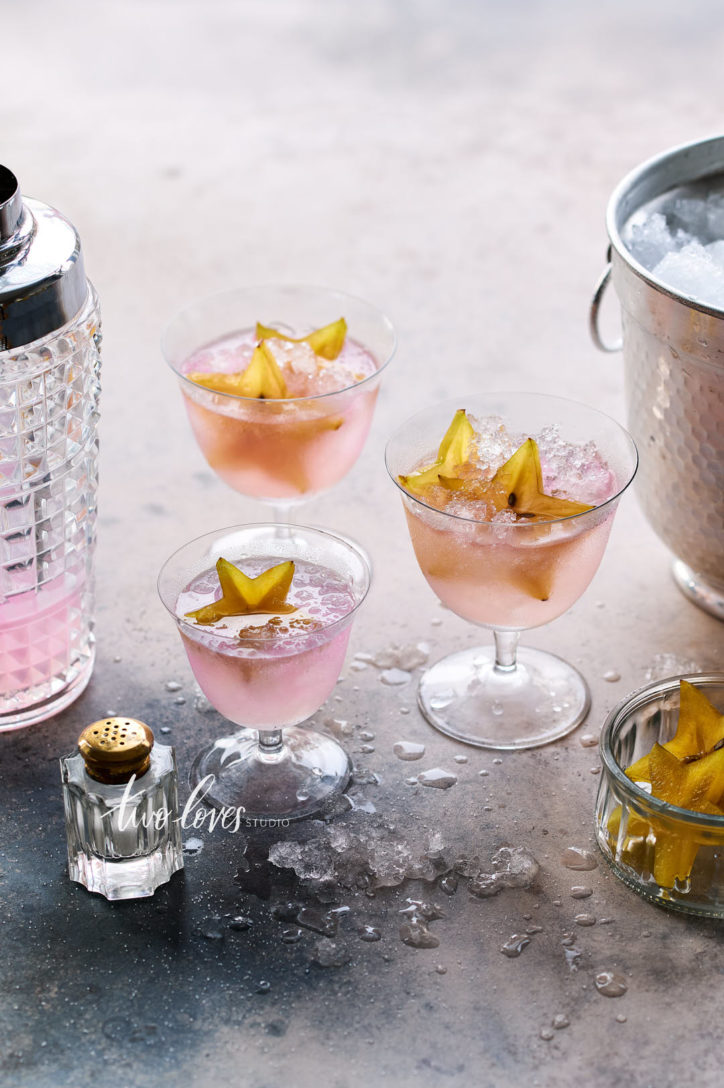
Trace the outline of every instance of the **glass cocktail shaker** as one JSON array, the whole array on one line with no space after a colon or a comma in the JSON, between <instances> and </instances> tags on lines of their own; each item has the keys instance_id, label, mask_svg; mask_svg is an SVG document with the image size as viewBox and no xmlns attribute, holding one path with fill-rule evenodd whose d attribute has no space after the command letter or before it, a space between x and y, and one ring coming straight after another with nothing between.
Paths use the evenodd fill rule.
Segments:
<instances>
[{"instance_id":1,"label":"glass cocktail shaker","mask_svg":"<svg viewBox=\"0 0 724 1088\"><path fill-rule=\"evenodd\" d=\"M97 432L100 361L99 305L95 291L85 276L79 238L73 226L54 209L41 202L22 197L14 174L0 165L0 731L21 727L47 718L69 704L85 689L93 667L93 559L95 540L97 473Z\"/></svg>"}]
</instances>

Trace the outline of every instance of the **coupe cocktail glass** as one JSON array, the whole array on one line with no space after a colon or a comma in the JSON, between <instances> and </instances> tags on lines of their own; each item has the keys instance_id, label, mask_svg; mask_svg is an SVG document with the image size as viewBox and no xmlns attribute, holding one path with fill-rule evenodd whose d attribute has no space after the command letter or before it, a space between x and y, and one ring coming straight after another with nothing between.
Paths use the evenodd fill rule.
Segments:
<instances>
[{"instance_id":1,"label":"coupe cocktail glass","mask_svg":"<svg viewBox=\"0 0 724 1088\"><path fill-rule=\"evenodd\" d=\"M170 323L162 338L163 355L177 375L194 435L210 467L236 491L272 504L278 521L288 518L290 507L335 485L351 468L361 452L370 427L382 375L394 352L395 338L391 323L380 311L363 301L340 292L307 286L263 286L226 291L188 306ZM297 338L342 318L346 319L348 331L342 354L334 361L324 361L316 374L303 357L286 371L291 391L300 391L283 398L244 397L209 389L188 378L188 372L239 372L248 365L254 345L257 321ZM273 340L283 357L287 345Z\"/></svg>"},{"instance_id":2,"label":"coupe cocktail glass","mask_svg":"<svg viewBox=\"0 0 724 1088\"><path fill-rule=\"evenodd\" d=\"M296 819L318 811L348 784L350 760L336 740L303 724L331 694L340 674L355 613L369 590L371 571L367 558L357 545L330 532L308 528L266 523L232 528L210 533L185 545L168 560L160 573L158 587L162 601L174 618L196 680L211 704L240 730L213 743L196 757L191 772L192 786L206 779L205 800L218 807L243 807L250 818ZM215 562L222 557L252 576L288 559L296 565L288 600L299 611L283 615L254 615L208 627L194 622L187 613L221 597Z\"/></svg>"},{"instance_id":3,"label":"coupe cocktail glass","mask_svg":"<svg viewBox=\"0 0 724 1088\"><path fill-rule=\"evenodd\" d=\"M495 647L464 650L442 659L423 675L417 699L428 721L443 733L476 746L503 749L535 747L565 735L585 718L591 701L586 683L578 671L557 656L535 649L516 649L521 631L545 624L565 612L587 588L602 558L619 498L634 477L637 464L636 447L627 432L612 419L584 405L545 395L503 393L459 398L417 414L388 443L386 459L389 473L401 491L412 542L421 571L443 604L463 618L494 631ZM518 517L510 510L491 517L480 504L467 506L452 490L450 504L441 509L405 489L399 478L433 462L437 445L456 410L464 407L479 432L477 441L483 460L490 459L490 477L528 437L539 438L544 481L557 478L561 497L567 478L573 486L567 498L589 503L593 509L553 521Z\"/></svg>"}]
</instances>

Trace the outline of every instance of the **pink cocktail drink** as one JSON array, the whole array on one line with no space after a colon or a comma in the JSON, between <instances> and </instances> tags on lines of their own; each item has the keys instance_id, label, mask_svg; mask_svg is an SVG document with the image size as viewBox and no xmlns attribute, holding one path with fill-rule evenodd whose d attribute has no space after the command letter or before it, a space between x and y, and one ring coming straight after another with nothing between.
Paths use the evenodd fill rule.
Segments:
<instances>
[{"instance_id":1,"label":"pink cocktail drink","mask_svg":"<svg viewBox=\"0 0 724 1088\"><path fill-rule=\"evenodd\" d=\"M288 397L264 399L236 396L211 390L190 380L183 381L182 389L189 420L200 448L209 465L230 486L241 493L267 499L292 499L323 491L337 483L355 463L363 447L370 427L379 388L379 362L360 344L348 337L340 355L336 360L318 360L307 344L291 344L273 338L268 342L287 385ZM211 373L237 373L249 365L256 342L253 329L223 337L188 356L180 368L181 375Z\"/></svg>"},{"instance_id":2,"label":"pink cocktail drink","mask_svg":"<svg viewBox=\"0 0 724 1088\"><path fill-rule=\"evenodd\" d=\"M475 623L501 629L526 629L544 625L566 611L584 592L598 568L606 546L615 512L606 503L619 489L615 475L594 446L562 442L555 429L544 429L538 439L545 488L559 496L589 503L595 508L583 515L548 522L518 518L512 511L492 512L482 502L455 495L436 487L428 498L429 504L406 502L405 510L412 542L421 571L441 601L460 616ZM509 439L496 420L482 420L477 423L479 448L476 455L491 478L521 438ZM485 450L486 435L492 436L493 449ZM438 499L445 511L436 509Z\"/></svg>"},{"instance_id":3,"label":"pink cocktail drink","mask_svg":"<svg viewBox=\"0 0 724 1088\"><path fill-rule=\"evenodd\" d=\"M296 819L320 811L346 787L352 769L348 755L332 736L316 731L308 720L332 693L341 671L354 617L368 591L371 577L369 562L361 549L350 540L322 530L285 524L244 525L205 535L179 549L164 565L159 578L159 593L176 624L195 677L210 703L237 728L231 735L220 737L197 754L191 770L191 783L202 788L205 801L220 808L241 807L254 817Z\"/></svg>"},{"instance_id":4,"label":"pink cocktail drink","mask_svg":"<svg viewBox=\"0 0 724 1088\"><path fill-rule=\"evenodd\" d=\"M4 715L10 729L17 728L13 717L28 707L37 706L37 720L42 720L49 712L43 710L45 701L58 694L65 684L73 684L69 703L76 693L75 675L88 660L88 650L82 644L82 585L76 575L65 574L58 576L42 586L9 596L0 605L0 712Z\"/></svg>"},{"instance_id":5,"label":"pink cocktail drink","mask_svg":"<svg viewBox=\"0 0 724 1088\"><path fill-rule=\"evenodd\" d=\"M218 598L218 578L213 568L201 574L179 595L177 606L180 633L196 680L209 701L231 722L259 729L274 729L282 725L296 725L311 716L332 692L342 667L351 629L351 615L356 603L345 581L331 569L303 561L296 561L293 586L287 599L298 611L287 615L270 617L254 615L225 618L212 625L197 624L183 616ZM253 576L274 565L274 557L254 557L244 562L244 572Z\"/></svg>"},{"instance_id":6,"label":"pink cocktail drink","mask_svg":"<svg viewBox=\"0 0 724 1088\"><path fill-rule=\"evenodd\" d=\"M603 556L619 498L633 478L637 463L636 448L625 430L603 413L572 402L537 394L502 393L467 397L421 412L406 423L387 445L387 466L402 495L410 537L422 573L442 603L463 618L493 630L495 646L481 646L447 655L426 671L420 682L418 701L425 718L443 733L476 746L506 749L533 747L565 735L585 718L591 701L585 680L571 665L546 651L517 645L521 631L544 625L569 609L587 588Z\"/></svg>"}]
</instances>

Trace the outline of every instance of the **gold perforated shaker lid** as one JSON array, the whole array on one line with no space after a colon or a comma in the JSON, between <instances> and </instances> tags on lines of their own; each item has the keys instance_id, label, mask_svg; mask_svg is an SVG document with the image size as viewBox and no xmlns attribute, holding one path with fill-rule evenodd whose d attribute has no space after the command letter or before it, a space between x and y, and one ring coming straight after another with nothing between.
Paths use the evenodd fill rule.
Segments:
<instances>
[{"instance_id":1,"label":"gold perforated shaker lid","mask_svg":"<svg viewBox=\"0 0 724 1088\"><path fill-rule=\"evenodd\" d=\"M84 760L87 773L98 781L109 784L128 782L133 774L140 778L148 769L150 764L150 754L154 744L154 737L150 727L138 720L121 717L108 717L95 722L84 729L79 738L78 749Z\"/></svg>"}]
</instances>

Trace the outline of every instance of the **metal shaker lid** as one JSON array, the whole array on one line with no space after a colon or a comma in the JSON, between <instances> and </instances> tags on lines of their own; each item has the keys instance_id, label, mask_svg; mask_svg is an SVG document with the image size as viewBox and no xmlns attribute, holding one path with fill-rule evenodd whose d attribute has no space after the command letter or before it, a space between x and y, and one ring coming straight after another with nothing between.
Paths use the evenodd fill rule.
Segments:
<instances>
[{"instance_id":1,"label":"metal shaker lid","mask_svg":"<svg viewBox=\"0 0 724 1088\"><path fill-rule=\"evenodd\" d=\"M0 165L0 351L19 349L63 327L78 313L86 298L87 288L79 237L71 223L54 209L41 202L22 197L16 177L9 169Z\"/></svg>"},{"instance_id":2,"label":"metal shaker lid","mask_svg":"<svg viewBox=\"0 0 724 1088\"><path fill-rule=\"evenodd\" d=\"M154 743L153 732L146 724L136 719L119 717L110 717L95 722L85 728L79 737L78 748L85 762L85 766L89 775L99 781L112 784L128 782L134 773L138 779L149 769L150 756Z\"/></svg>"}]
</instances>

